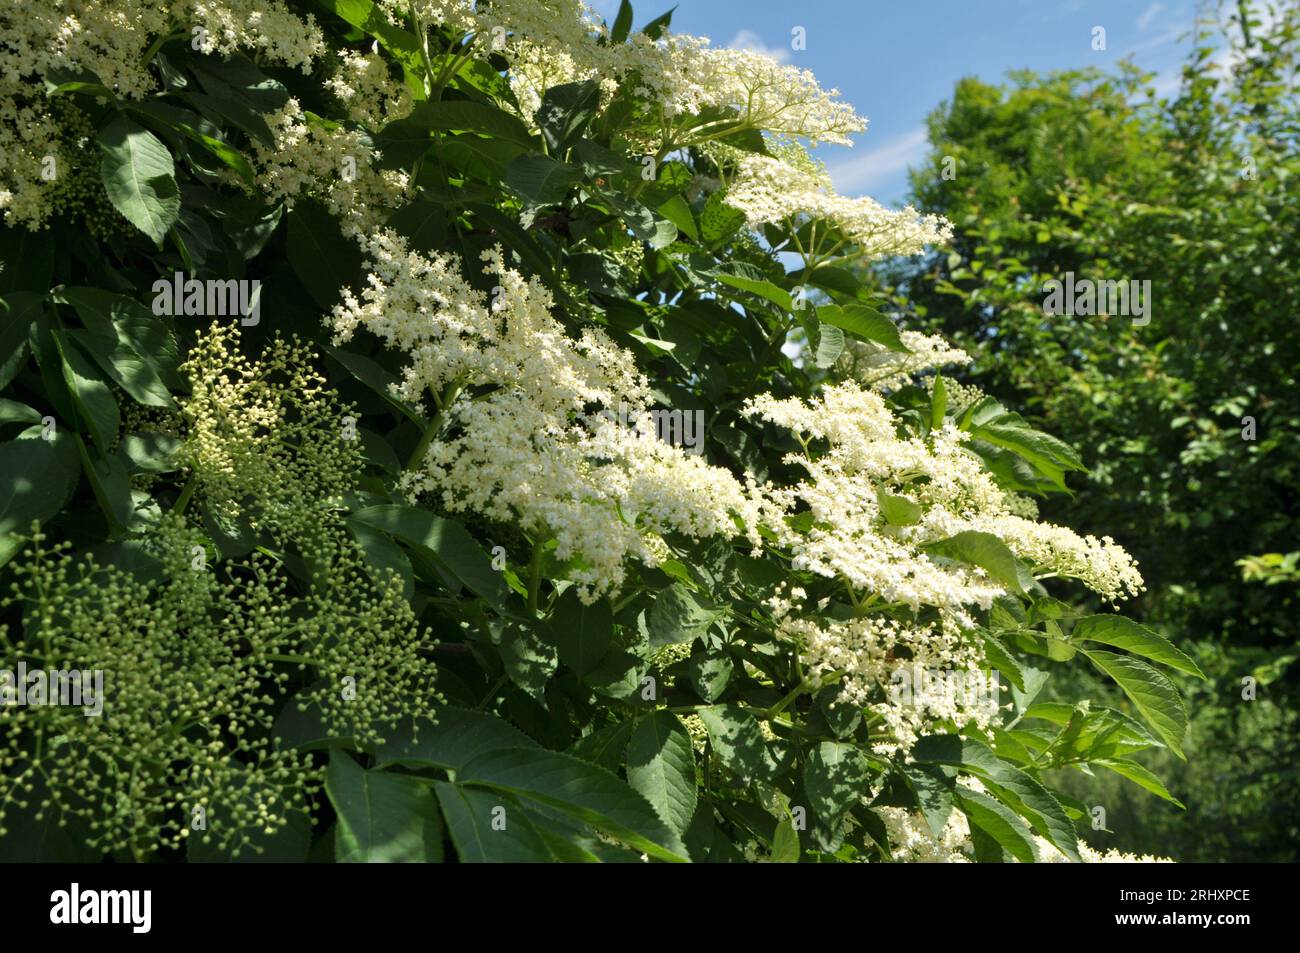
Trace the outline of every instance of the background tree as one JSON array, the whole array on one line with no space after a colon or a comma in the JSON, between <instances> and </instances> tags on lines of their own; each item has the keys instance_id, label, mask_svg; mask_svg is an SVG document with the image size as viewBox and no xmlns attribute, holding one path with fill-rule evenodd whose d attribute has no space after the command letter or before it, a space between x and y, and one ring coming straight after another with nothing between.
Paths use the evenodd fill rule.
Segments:
<instances>
[{"instance_id":1,"label":"background tree","mask_svg":"<svg viewBox=\"0 0 1300 953\"><path fill-rule=\"evenodd\" d=\"M1212 681L1190 688L1190 762L1162 764L1190 814L1178 819L1154 801L1133 809L1108 782L1075 777L1071 792L1108 807L1111 826L1183 859L1296 858L1297 636L1295 583L1263 586L1260 575L1284 582L1283 555L1249 562L1247 579L1236 564L1254 554L1294 551L1300 469L1300 325L1300 151L1297 147L1297 7L1243 3L1230 7L1222 33L1214 23L1199 28L1175 93L1158 96L1154 77L1126 63L1114 72L1013 73L1003 86L966 79L929 119L930 155L912 179L916 207L950 218L957 230L952 244L921 262L891 269L886 280L917 326L949 336L976 356L966 376L1080 449L1089 473L1071 482L1076 497L1043 502L1049 521L1068 509L1088 532L1113 536L1136 553L1148 584L1137 611L1201 661ZM1149 324L1129 315L1046 315L1043 282L1071 272L1079 279L1151 281ZM1242 701L1243 677L1258 683L1258 701Z\"/></svg>"}]
</instances>

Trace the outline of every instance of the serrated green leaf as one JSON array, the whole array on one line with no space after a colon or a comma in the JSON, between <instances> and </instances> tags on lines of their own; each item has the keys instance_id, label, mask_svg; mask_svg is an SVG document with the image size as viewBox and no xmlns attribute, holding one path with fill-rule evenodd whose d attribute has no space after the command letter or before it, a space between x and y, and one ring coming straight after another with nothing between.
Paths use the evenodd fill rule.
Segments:
<instances>
[{"instance_id":1,"label":"serrated green leaf","mask_svg":"<svg viewBox=\"0 0 1300 953\"><path fill-rule=\"evenodd\" d=\"M720 612L703 604L693 592L680 583L675 583L660 592L648 613L648 623L651 645L659 647L692 639L702 634L714 620L720 617Z\"/></svg>"},{"instance_id":2,"label":"serrated green leaf","mask_svg":"<svg viewBox=\"0 0 1300 953\"><path fill-rule=\"evenodd\" d=\"M396 504L383 504L360 510L352 515L352 519L384 531L398 539L426 552L469 589L495 606L504 607L510 600L510 592L500 573L492 568L491 560L471 534L460 523L438 517L424 509Z\"/></svg>"},{"instance_id":3,"label":"serrated green leaf","mask_svg":"<svg viewBox=\"0 0 1300 953\"><path fill-rule=\"evenodd\" d=\"M1007 677L1014 687L1023 693L1026 688L1025 673L1021 665L999 640L988 632L981 632L981 637L984 644L986 660L999 672Z\"/></svg>"},{"instance_id":4,"label":"serrated green leaf","mask_svg":"<svg viewBox=\"0 0 1300 953\"><path fill-rule=\"evenodd\" d=\"M0 445L0 533L26 532L32 520L42 523L61 510L72 494L81 473L81 464L72 435L57 429L52 440L39 437L21 437Z\"/></svg>"},{"instance_id":5,"label":"serrated green leaf","mask_svg":"<svg viewBox=\"0 0 1300 953\"><path fill-rule=\"evenodd\" d=\"M946 415L948 402L946 388L942 375L936 374L934 381L932 394L930 426L934 429L941 428Z\"/></svg>"},{"instance_id":6,"label":"serrated green leaf","mask_svg":"<svg viewBox=\"0 0 1300 953\"><path fill-rule=\"evenodd\" d=\"M343 235L338 221L317 201L300 198L287 215L287 252L291 267L316 304L325 309L332 308L340 299L341 290L361 270L361 255L357 246Z\"/></svg>"},{"instance_id":7,"label":"serrated green leaf","mask_svg":"<svg viewBox=\"0 0 1300 953\"><path fill-rule=\"evenodd\" d=\"M601 97L600 84L595 80L586 80L578 82L559 84L547 88L538 107L535 118L549 152L554 155L564 155L566 149L578 138L599 109Z\"/></svg>"},{"instance_id":8,"label":"serrated green leaf","mask_svg":"<svg viewBox=\"0 0 1300 953\"><path fill-rule=\"evenodd\" d=\"M661 204L658 208L659 214L674 224L680 232L695 240L699 240L699 230L689 204L680 194L674 194Z\"/></svg>"},{"instance_id":9,"label":"serrated green leaf","mask_svg":"<svg viewBox=\"0 0 1300 953\"><path fill-rule=\"evenodd\" d=\"M558 657L552 640L542 638L540 621L531 625L505 619L494 630L495 638L506 673L511 681L528 693L541 704L545 704L545 688L558 668Z\"/></svg>"},{"instance_id":10,"label":"serrated green leaf","mask_svg":"<svg viewBox=\"0 0 1300 953\"><path fill-rule=\"evenodd\" d=\"M513 159L507 169L506 184L533 206L556 204L563 200L571 188L581 181L580 170L548 156L537 154L525 154Z\"/></svg>"},{"instance_id":11,"label":"serrated green leaf","mask_svg":"<svg viewBox=\"0 0 1300 953\"><path fill-rule=\"evenodd\" d=\"M610 30L610 44L621 44L626 41L633 24L633 9L629 0L621 0L612 28Z\"/></svg>"},{"instance_id":12,"label":"serrated green leaf","mask_svg":"<svg viewBox=\"0 0 1300 953\"><path fill-rule=\"evenodd\" d=\"M920 506L904 496L891 494L882 487L877 487L876 498L882 514L888 523L899 526L908 526L917 524L922 519L922 510Z\"/></svg>"},{"instance_id":13,"label":"serrated green leaf","mask_svg":"<svg viewBox=\"0 0 1300 953\"><path fill-rule=\"evenodd\" d=\"M440 862L442 858L442 824L433 795L427 786L412 778L363 768L344 752L333 748L327 770L325 790L338 817L336 832L336 859L340 862Z\"/></svg>"},{"instance_id":14,"label":"serrated green leaf","mask_svg":"<svg viewBox=\"0 0 1300 953\"><path fill-rule=\"evenodd\" d=\"M110 378L138 402L147 406L175 409L176 404L168 390L167 381L175 377L179 363L179 350L175 335L161 317L129 297L90 287L74 287L60 290L55 299L73 307L86 328L86 332L68 331L68 336L84 347Z\"/></svg>"},{"instance_id":15,"label":"serrated green leaf","mask_svg":"<svg viewBox=\"0 0 1300 953\"><path fill-rule=\"evenodd\" d=\"M1121 759L1104 759L1095 760L1089 763L1103 766L1138 784L1146 790L1172 803L1182 809L1186 809L1184 804L1173 796L1158 777L1143 766L1135 762Z\"/></svg>"},{"instance_id":16,"label":"serrated green leaf","mask_svg":"<svg viewBox=\"0 0 1300 953\"><path fill-rule=\"evenodd\" d=\"M708 731L712 747L727 768L745 781L765 777L770 773L772 765L759 724L749 713L735 705L719 705L700 709L697 713Z\"/></svg>"},{"instance_id":17,"label":"serrated green leaf","mask_svg":"<svg viewBox=\"0 0 1300 953\"><path fill-rule=\"evenodd\" d=\"M1181 671L1205 679L1205 675L1192 659L1153 630L1134 621L1118 615L1093 615L1080 619L1075 625L1070 637L1075 641L1091 641L1113 646Z\"/></svg>"},{"instance_id":18,"label":"serrated green leaf","mask_svg":"<svg viewBox=\"0 0 1300 953\"><path fill-rule=\"evenodd\" d=\"M160 247L168 231L178 220L180 213L180 200L172 157L165 144L150 132L132 121L120 116L98 132L98 142L104 154L101 166L101 177L109 200L124 217L148 236Z\"/></svg>"},{"instance_id":19,"label":"serrated green leaf","mask_svg":"<svg viewBox=\"0 0 1300 953\"><path fill-rule=\"evenodd\" d=\"M670 712L660 709L637 721L627 747L627 777L629 785L646 798L669 827L681 834L687 830L696 809L697 795L694 750L690 735L677 717Z\"/></svg>"},{"instance_id":20,"label":"serrated green leaf","mask_svg":"<svg viewBox=\"0 0 1300 953\"><path fill-rule=\"evenodd\" d=\"M1024 863L1033 863L1036 859L1032 838L1023 821L1008 808L997 800L969 789L959 789L956 795L958 805L966 815L971 825L984 833L1014 857Z\"/></svg>"},{"instance_id":21,"label":"serrated green leaf","mask_svg":"<svg viewBox=\"0 0 1300 953\"><path fill-rule=\"evenodd\" d=\"M729 655L708 653L697 648L693 653L688 663L688 670L692 683L700 697L707 702L717 701L730 681L734 670L734 663Z\"/></svg>"},{"instance_id":22,"label":"serrated green leaf","mask_svg":"<svg viewBox=\"0 0 1300 953\"><path fill-rule=\"evenodd\" d=\"M771 863L798 863L801 855L801 848L798 835L790 818L785 818L778 823L773 838L771 857Z\"/></svg>"},{"instance_id":23,"label":"serrated green leaf","mask_svg":"<svg viewBox=\"0 0 1300 953\"><path fill-rule=\"evenodd\" d=\"M1116 682L1130 699L1144 719L1176 754L1186 760L1180 745L1187 728L1187 713L1182 699L1173 683L1163 674L1145 663L1135 659L1107 652L1084 649L1083 653Z\"/></svg>"},{"instance_id":24,"label":"serrated green leaf","mask_svg":"<svg viewBox=\"0 0 1300 953\"><path fill-rule=\"evenodd\" d=\"M951 537L928 544L924 548L929 553L972 564L983 569L996 581L1015 593L1024 593L1015 556L1001 539L989 533L974 531L964 531Z\"/></svg>"},{"instance_id":25,"label":"serrated green leaf","mask_svg":"<svg viewBox=\"0 0 1300 953\"><path fill-rule=\"evenodd\" d=\"M628 718L597 730L579 740L569 749L569 753L602 767L613 773L618 773L623 764L628 741L635 726L633 719Z\"/></svg>"},{"instance_id":26,"label":"serrated green leaf","mask_svg":"<svg viewBox=\"0 0 1300 953\"><path fill-rule=\"evenodd\" d=\"M646 799L611 773L573 756L550 751L516 748L485 753L464 766L459 777L460 784L504 791L522 799L538 801L571 815L661 860L684 861L689 860L679 834L665 824Z\"/></svg>"},{"instance_id":27,"label":"serrated green leaf","mask_svg":"<svg viewBox=\"0 0 1300 953\"><path fill-rule=\"evenodd\" d=\"M42 414L33 408L21 402L7 399L0 399L0 423L18 423L39 424L42 420Z\"/></svg>"},{"instance_id":28,"label":"serrated green leaf","mask_svg":"<svg viewBox=\"0 0 1300 953\"><path fill-rule=\"evenodd\" d=\"M889 317L866 305L851 303L846 305L819 305L816 309L817 317L821 322L841 329L861 339L874 342L898 353L910 353L910 349L903 343L897 327Z\"/></svg>"},{"instance_id":29,"label":"serrated green leaf","mask_svg":"<svg viewBox=\"0 0 1300 953\"><path fill-rule=\"evenodd\" d=\"M101 453L108 453L116 442L120 421L119 407L111 389L87 356L55 330L52 334L63 360L63 375L82 421Z\"/></svg>"},{"instance_id":30,"label":"serrated green leaf","mask_svg":"<svg viewBox=\"0 0 1300 953\"><path fill-rule=\"evenodd\" d=\"M845 340L843 332L839 329L831 326L823 326L818 329L816 348L814 356L814 365L819 368L830 368L835 364L845 349Z\"/></svg>"},{"instance_id":31,"label":"serrated green leaf","mask_svg":"<svg viewBox=\"0 0 1300 953\"><path fill-rule=\"evenodd\" d=\"M476 757L491 750L536 746L534 742L521 731L495 715L451 706L442 706L436 710L436 721L406 719L394 727L386 728L384 741L375 747L374 754L376 767L398 764L414 767L436 767L455 773Z\"/></svg>"},{"instance_id":32,"label":"serrated green leaf","mask_svg":"<svg viewBox=\"0 0 1300 953\"><path fill-rule=\"evenodd\" d=\"M699 217L700 240L709 248L715 248L723 243L738 231L745 221L744 213L725 204L721 193L715 192L707 199Z\"/></svg>"},{"instance_id":33,"label":"serrated green leaf","mask_svg":"<svg viewBox=\"0 0 1300 953\"><path fill-rule=\"evenodd\" d=\"M912 758L920 763L946 764L964 769L980 778L995 795L1012 809L1025 817L1038 833L1047 839L1072 861L1078 862L1077 839L1074 829L1059 802L1037 779L1020 769L1001 760L988 746L977 740L953 735L933 735L919 739L911 751Z\"/></svg>"},{"instance_id":34,"label":"serrated green leaf","mask_svg":"<svg viewBox=\"0 0 1300 953\"><path fill-rule=\"evenodd\" d=\"M716 274L717 280L732 288L750 293L774 304L783 311L788 312L793 310L793 301L789 293L772 282L765 279L757 279L723 273Z\"/></svg>"},{"instance_id":35,"label":"serrated green leaf","mask_svg":"<svg viewBox=\"0 0 1300 953\"><path fill-rule=\"evenodd\" d=\"M870 792L871 771L869 762L860 749L853 745L837 741L822 741L810 753L804 766L802 778L816 834L824 830L838 832L844 816L851 807Z\"/></svg>"},{"instance_id":36,"label":"serrated green leaf","mask_svg":"<svg viewBox=\"0 0 1300 953\"><path fill-rule=\"evenodd\" d=\"M439 780L434 785L434 790L459 860L463 863L519 863L544 862L554 859L547 845L517 800L500 792L479 790Z\"/></svg>"}]
</instances>

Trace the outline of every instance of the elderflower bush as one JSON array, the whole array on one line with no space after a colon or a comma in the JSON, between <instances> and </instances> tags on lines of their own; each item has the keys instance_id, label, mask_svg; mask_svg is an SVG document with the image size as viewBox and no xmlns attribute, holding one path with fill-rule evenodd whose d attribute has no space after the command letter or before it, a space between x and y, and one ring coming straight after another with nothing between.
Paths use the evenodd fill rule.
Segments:
<instances>
[{"instance_id":1,"label":"elderflower bush","mask_svg":"<svg viewBox=\"0 0 1300 953\"><path fill-rule=\"evenodd\" d=\"M971 359L939 338L899 329L857 278L856 266L947 240L947 222L836 195L811 149L863 130L866 121L807 72L672 32L667 14L635 32L628 3L608 25L575 0L98 4L5 15L0 313L3 323L0 562L13 587L4 609L4 667L102 673L102 716L34 700L2 706L0 848L10 857L400 860L1109 860L1076 838L1088 808L1049 789L1052 772L1111 770L1169 801L1175 798L1131 754L1180 744L1187 720L1174 679L1201 673L1178 648L1114 611L1143 588L1139 570L1121 546L1038 521L1035 501L1084 468L1074 451L974 388L947 383L943 370ZM1082 662L1114 677L1132 702L1126 711L1040 700L1054 667ZM406 836L376 840L366 811L392 812Z\"/></svg>"}]
</instances>

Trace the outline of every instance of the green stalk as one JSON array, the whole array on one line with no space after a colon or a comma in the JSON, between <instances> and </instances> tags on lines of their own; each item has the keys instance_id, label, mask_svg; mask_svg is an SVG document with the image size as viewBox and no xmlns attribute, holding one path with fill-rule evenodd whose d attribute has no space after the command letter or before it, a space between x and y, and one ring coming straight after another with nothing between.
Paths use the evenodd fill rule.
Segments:
<instances>
[{"instance_id":1,"label":"green stalk","mask_svg":"<svg viewBox=\"0 0 1300 953\"><path fill-rule=\"evenodd\" d=\"M529 615L533 617L537 617L541 576L542 554L545 541L539 540L534 546L529 568L528 598L527 602Z\"/></svg>"},{"instance_id":2,"label":"green stalk","mask_svg":"<svg viewBox=\"0 0 1300 953\"><path fill-rule=\"evenodd\" d=\"M197 471L193 471L182 490L180 495L175 502L172 508L172 512L178 515L183 514L187 506L195 491L197 483Z\"/></svg>"},{"instance_id":3,"label":"green stalk","mask_svg":"<svg viewBox=\"0 0 1300 953\"><path fill-rule=\"evenodd\" d=\"M408 459L406 466L407 470L415 469L421 462L430 445L441 430L444 421L446 409L459 394L462 384L458 379L452 383L444 394L439 397L434 395L438 408L421 438Z\"/></svg>"},{"instance_id":4,"label":"green stalk","mask_svg":"<svg viewBox=\"0 0 1300 953\"><path fill-rule=\"evenodd\" d=\"M413 0L407 4L417 38L421 59L426 73L425 82L425 90L426 98L432 97L436 82L435 73L428 52L427 44L428 40L426 27L417 14Z\"/></svg>"},{"instance_id":5,"label":"green stalk","mask_svg":"<svg viewBox=\"0 0 1300 953\"><path fill-rule=\"evenodd\" d=\"M109 527L110 538L116 538L125 532L125 527L121 524L113 510L110 502L105 495L99 476L90 457L85 444L80 434L74 432L73 437L80 457L83 468L97 502L104 514Z\"/></svg>"}]
</instances>

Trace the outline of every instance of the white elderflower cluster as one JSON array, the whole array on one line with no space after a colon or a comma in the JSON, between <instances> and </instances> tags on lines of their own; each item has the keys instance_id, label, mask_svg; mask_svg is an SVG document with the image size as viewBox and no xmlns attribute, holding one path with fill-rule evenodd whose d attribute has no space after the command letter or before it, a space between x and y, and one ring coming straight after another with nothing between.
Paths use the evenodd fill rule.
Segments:
<instances>
[{"instance_id":1,"label":"white elderflower cluster","mask_svg":"<svg viewBox=\"0 0 1300 953\"><path fill-rule=\"evenodd\" d=\"M190 0L188 11L185 3L153 4L171 9L173 24L193 39L193 27L203 28L201 52L228 55L243 49L257 51L265 60L301 68L305 74L324 50L324 41L313 16L309 14L302 20L277 0Z\"/></svg>"},{"instance_id":2,"label":"white elderflower cluster","mask_svg":"<svg viewBox=\"0 0 1300 953\"><path fill-rule=\"evenodd\" d=\"M929 361L956 361L954 354L969 360L963 352L947 350L940 338L902 332L914 355L900 355L879 348L886 371L866 375L871 391L852 381L826 387L817 401L777 400L766 395L749 401L749 413L813 439L829 441L832 450L822 457L794 457L811 478L797 487L772 491L786 505L806 504L814 514L814 527L795 544L799 547L798 567L846 579L850 584L912 606L931 605L961 611L953 600L935 601L942 594L987 608L998 587L986 585L982 590L954 588L955 578L917 564L916 546L970 531L992 533L1039 576L1052 575L1077 580L1112 603L1144 591L1143 579L1132 556L1109 537L1082 536L1065 527L1038 521L1035 501L1001 490L978 458L962 446L968 437L948 421L927 440L896 438L896 422L875 390L885 380L896 386ZM878 485L923 507L923 515L917 526L892 529L879 526Z\"/></svg>"},{"instance_id":3,"label":"white elderflower cluster","mask_svg":"<svg viewBox=\"0 0 1300 953\"><path fill-rule=\"evenodd\" d=\"M916 626L881 617L866 616L840 621L817 615L809 618L786 617L777 625L780 634L798 644L807 674L820 682L831 683L838 677L842 689L838 699L862 711L873 723L873 734L885 737L871 747L879 754L887 755L910 748L918 738L942 723L987 728L998 714L997 686L980 669L980 651L954 626Z\"/></svg>"},{"instance_id":4,"label":"white elderflower cluster","mask_svg":"<svg viewBox=\"0 0 1300 953\"><path fill-rule=\"evenodd\" d=\"M916 863L970 863L973 859L973 851L969 856L966 851L971 850L969 825L964 815L956 811L951 814L939 837L935 837L921 814L899 807L882 807L874 809L884 823L894 861Z\"/></svg>"},{"instance_id":5,"label":"white elderflower cluster","mask_svg":"<svg viewBox=\"0 0 1300 953\"><path fill-rule=\"evenodd\" d=\"M1024 508L997 485L978 457L963 447L968 436L949 422L926 438L899 438L896 419L879 394L848 381L825 386L818 398L808 401L761 396L746 403L745 414L791 429L804 449L785 458L807 475L793 486L763 486L767 507L788 516L769 519L781 547L790 554L793 568L844 581L855 608L863 612L890 606L939 609L937 624L913 628L864 614L846 622L801 622L789 616L790 603L779 602L782 628L798 645L807 665L822 677L838 671L844 699L861 706L892 673L896 645L927 667L974 671L980 660L962 642L961 631L975 626L972 607L986 609L1008 589L976 566L932 560L924 547L968 530L994 534L1037 575L1073 577L1111 601L1141 591L1142 580L1131 557L1109 539L1099 540L1015 514ZM961 721L965 710L914 707L905 716L884 708L880 713L896 737L905 743L920 726L946 718ZM914 519L893 523L882 513L881 493L904 500L915 508Z\"/></svg>"},{"instance_id":6,"label":"white elderflower cluster","mask_svg":"<svg viewBox=\"0 0 1300 953\"><path fill-rule=\"evenodd\" d=\"M1081 859L1084 863L1174 863L1173 859L1149 855L1140 855L1120 851L1114 848L1104 851L1099 851L1080 841L1077 848ZM1069 863L1069 859L1054 846L1042 837L1035 836L1038 863Z\"/></svg>"},{"instance_id":7,"label":"white elderflower cluster","mask_svg":"<svg viewBox=\"0 0 1300 953\"><path fill-rule=\"evenodd\" d=\"M424 27L437 26L463 42L466 48L482 59L491 54L502 56L511 63L507 76L517 100L522 118L531 123L545 90L553 86L594 77L600 78L606 98L616 91L620 80L607 68L602 70L596 61L601 57L601 41L608 38L599 17L579 0L499 0L491 3L463 0L379 0L378 5L394 24L403 24L412 11Z\"/></svg>"},{"instance_id":8,"label":"white elderflower cluster","mask_svg":"<svg viewBox=\"0 0 1300 953\"><path fill-rule=\"evenodd\" d=\"M764 487L770 497L789 512L810 511L812 525L804 531L784 521L777 530L783 544L793 553L793 567L844 580L850 587L914 609L927 605L944 609L968 626L967 606L976 605L987 609L1005 589L977 568L932 562L918 547L947 534L917 533L914 527L892 527L883 520L876 492L882 487L925 508L972 514L999 502L1003 494L976 458L961 451L959 434L950 427L935 434L932 447L920 438L900 439L895 432L896 420L879 395L847 382L825 387L820 397L810 402L760 397L747 402L745 413L791 429L808 444L825 440L830 448L824 453L791 454L786 460L805 469L808 478L790 487Z\"/></svg>"},{"instance_id":9,"label":"white elderflower cluster","mask_svg":"<svg viewBox=\"0 0 1300 953\"><path fill-rule=\"evenodd\" d=\"M344 105L351 120L371 129L377 129L390 122L406 117L413 109L413 99L409 87L391 77L388 63L378 52L362 53L345 50L340 53L338 66L334 73L325 81L325 85Z\"/></svg>"},{"instance_id":10,"label":"white elderflower cluster","mask_svg":"<svg viewBox=\"0 0 1300 953\"><path fill-rule=\"evenodd\" d=\"M959 811L953 811L937 839L922 814L902 808L882 807L874 809L884 822L895 862L926 863L972 863L975 856L968 819ZM1168 858L1131 854L1112 849L1101 852L1080 841L1077 846L1080 859L1085 863L1174 863ZM1036 859L1039 863L1070 863L1069 858L1043 837L1033 834L1032 838ZM958 780L962 786L983 793L984 788L977 780L964 777Z\"/></svg>"},{"instance_id":11,"label":"white elderflower cluster","mask_svg":"<svg viewBox=\"0 0 1300 953\"><path fill-rule=\"evenodd\" d=\"M0 147L0 208L6 224L37 228L51 215L52 199L68 186L69 172L85 159L87 133L71 114L80 112L72 104L57 112L46 97L42 81L51 75L91 72L120 98L138 100L156 91L158 85L145 57L153 42L168 36L189 37L202 42L204 51L225 55L241 50L254 52L267 61L308 69L325 47L313 17L300 18L276 0L186 0L175 2L156 0L77 0L37 5L6 0L0 4Z\"/></svg>"},{"instance_id":12,"label":"white elderflower cluster","mask_svg":"<svg viewBox=\"0 0 1300 953\"><path fill-rule=\"evenodd\" d=\"M974 604L985 608L1005 589L976 570L937 566L919 547L970 530L995 534L1039 576L1051 574L1076 579L1111 601L1141 592L1142 579L1131 556L1111 539L1080 536L1067 528L1027 519L1024 504L998 487L978 457L964 449L967 436L950 422L931 433L929 440L897 437L896 420L879 395L848 381L826 386L814 401L760 397L747 402L746 413L793 430L811 451L786 458L806 470L807 479L789 488L768 488L769 495L790 511L811 510L812 526L805 533L788 526L782 531L799 567L846 580L851 586L916 609L923 604L953 611L962 619L962 607ZM922 509L917 522L902 526L888 524L881 513L877 490L904 497ZM830 445L823 453L810 449L820 440Z\"/></svg>"},{"instance_id":13,"label":"white elderflower cluster","mask_svg":"<svg viewBox=\"0 0 1300 953\"><path fill-rule=\"evenodd\" d=\"M1068 528L1010 513L980 514L968 519L953 519L939 510L926 524L933 530L947 536L967 530L991 533L1004 540L1016 555L1029 563L1038 576L1049 574L1076 580L1111 602L1135 596L1145 589L1143 578L1130 554L1108 537L1081 536ZM1022 499L1013 504L1021 509L1027 501ZM1013 505L1008 499L1007 509Z\"/></svg>"},{"instance_id":14,"label":"white elderflower cluster","mask_svg":"<svg viewBox=\"0 0 1300 953\"><path fill-rule=\"evenodd\" d=\"M511 78L525 118L531 118L546 86L596 77L610 95L624 83L634 83L634 92L652 100L666 121L660 145L680 146L706 141L713 135L741 126L820 141L849 144L849 135L865 130L865 121L833 90L823 90L811 72L784 64L756 51L712 48L707 38L665 32L656 40L638 32L619 44L609 44L607 30L588 6L578 0L499 0L490 4L464 0L422 0L413 5L422 22L446 27L511 61ZM382 0L380 5L395 24L405 16L410 6L402 0ZM694 118L734 109L738 115L730 118L716 117L716 127L697 128Z\"/></svg>"},{"instance_id":15,"label":"white elderflower cluster","mask_svg":"<svg viewBox=\"0 0 1300 953\"><path fill-rule=\"evenodd\" d=\"M875 390L884 392L898 389L910 383L916 374L949 366L963 366L972 362L970 355L938 336L903 329L899 334L903 344L909 349L909 353L894 351L874 342L849 339L837 365L839 373ZM954 406L964 406L965 392L950 392L949 399Z\"/></svg>"},{"instance_id":16,"label":"white elderflower cluster","mask_svg":"<svg viewBox=\"0 0 1300 953\"><path fill-rule=\"evenodd\" d=\"M851 144L850 134L865 131L867 122L839 98L839 90L824 90L810 71L779 63L765 54L750 50L711 48L706 38L672 35L662 46L660 79L647 71L648 61L637 65L649 85L666 100L665 111L670 115L677 111L696 115L711 109L735 108L743 124L772 134L806 138L814 145L820 142Z\"/></svg>"},{"instance_id":17,"label":"white elderflower cluster","mask_svg":"<svg viewBox=\"0 0 1300 953\"><path fill-rule=\"evenodd\" d=\"M666 555L661 536L670 531L694 537L748 533L757 545L758 510L751 490L726 471L657 438L648 411L650 392L632 357L598 329L587 327L575 341L551 314L552 298L545 286L507 267L498 248L483 254L496 286L491 301L462 278L456 258L415 253L391 230L363 239L369 270L368 286L358 296L348 290L330 319L340 342L363 327L410 356L396 394L409 401L436 405L435 433L416 469L406 475L405 488L412 496L435 495L446 510L475 512L494 520L512 521L539 538L556 540L555 558L574 562L570 574L587 600L620 586L629 557L656 566ZM611 418L625 413L638 425L627 429Z\"/></svg>"},{"instance_id":18,"label":"white elderflower cluster","mask_svg":"<svg viewBox=\"0 0 1300 953\"><path fill-rule=\"evenodd\" d=\"M276 143L271 149L254 140L252 157L262 195L271 203L283 201L290 209L298 196L318 197L331 213L339 218L344 234L354 238L377 230L391 209L401 205L409 185L409 176L402 170L376 170L372 164L378 156L367 134L307 115L297 100L291 98L283 107L265 116ZM235 185L240 181L229 172L226 179ZM362 109L376 108L371 103Z\"/></svg>"},{"instance_id":19,"label":"white elderflower cluster","mask_svg":"<svg viewBox=\"0 0 1300 953\"><path fill-rule=\"evenodd\" d=\"M824 223L832 229L828 248L804 249L810 254L831 255L844 246L853 246L849 258L869 260L920 253L927 245L947 242L952 236L951 224L937 215L922 215L909 206L901 210L888 209L868 197L849 198L833 193L829 177L803 163L797 164L772 157L753 154L741 157L737 173L724 195L725 203L743 213L751 229L766 224L785 224L793 228L805 221Z\"/></svg>"},{"instance_id":20,"label":"white elderflower cluster","mask_svg":"<svg viewBox=\"0 0 1300 953\"><path fill-rule=\"evenodd\" d=\"M619 80L610 74L592 76L589 68L584 68L568 49L549 47L523 39L514 42L508 79L517 102L520 116L536 131L535 116L546 90L554 86L595 78L600 82L602 102L607 102L619 89Z\"/></svg>"},{"instance_id":21,"label":"white elderflower cluster","mask_svg":"<svg viewBox=\"0 0 1300 953\"><path fill-rule=\"evenodd\" d=\"M501 53L509 58L522 41L556 49L575 48L595 44L598 37L604 35L599 16L580 0L493 0L489 3L475 0L380 0L377 4L394 24L402 23L412 10L424 25L443 27L464 37L472 37L484 49Z\"/></svg>"}]
</instances>

